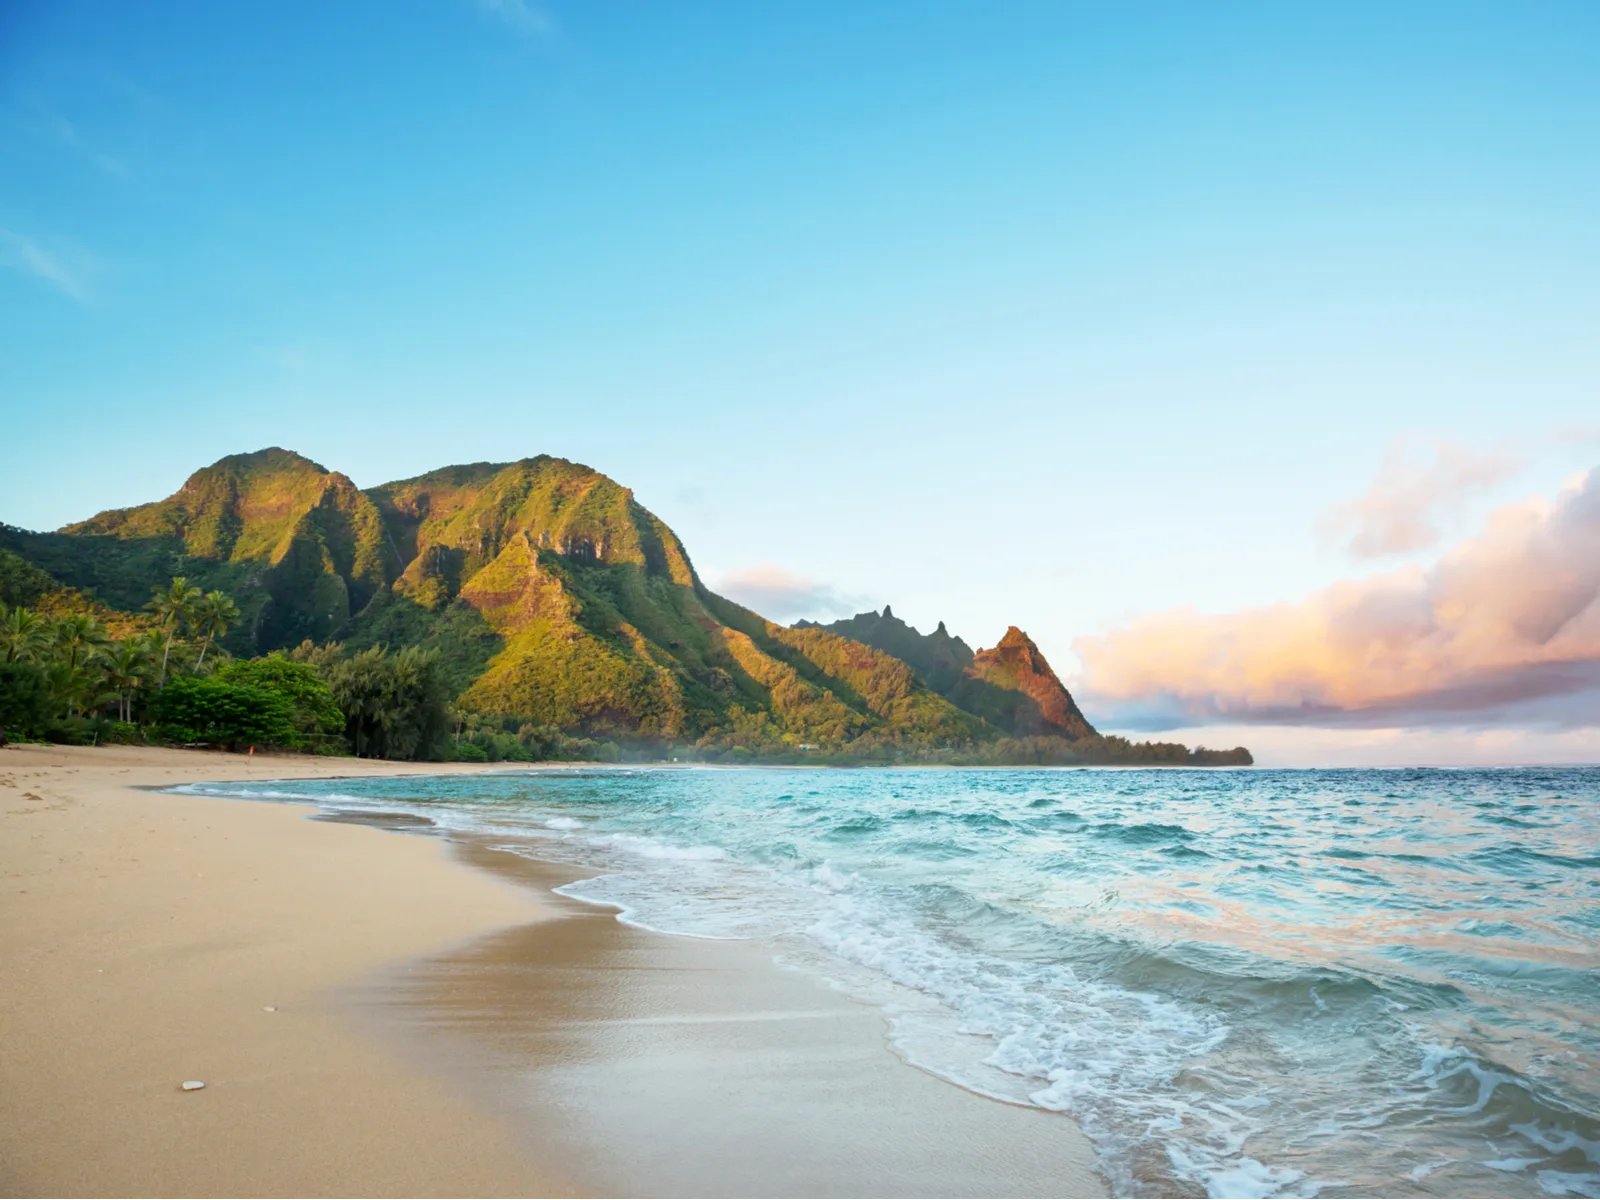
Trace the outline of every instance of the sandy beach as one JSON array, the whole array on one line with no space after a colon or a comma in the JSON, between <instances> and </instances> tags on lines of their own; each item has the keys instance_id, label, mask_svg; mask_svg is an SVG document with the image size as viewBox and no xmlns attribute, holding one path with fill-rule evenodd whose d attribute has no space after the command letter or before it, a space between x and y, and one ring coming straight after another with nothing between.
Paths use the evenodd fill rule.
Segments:
<instances>
[{"instance_id":1,"label":"sandy beach","mask_svg":"<svg viewBox=\"0 0 1600 1200\"><path fill-rule=\"evenodd\" d=\"M197 779L267 778L406 770L349 760L258 758L153 749L9 747L0 752L0 1104L0 1188L12 1195L540 1194L566 1190L521 1150L507 1126L355 1029L327 1000L328 989L400 959L542 916L532 894L454 864L440 843L305 820L303 809L130 790ZM195 1078L207 1085L187 1094L180 1084Z\"/></svg>"},{"instance_id":2,"label":"sandy beach","mask_svg":"<svg viewBox=\"0 0 1600 1200\"><path fill-rule=\"evenodd\" d=\"M629 1195L1104 1195L1087 1142L1065 1118L982 1099L903 1065L884 1045L882 1016L807 977L775 969L759 945L664 937L621 926L608 912L548 894L562 871L484 847L307 818L308 808L139 791L188 781L483 769L144 749L32 747L0 749L0 1190L9 1195Z\"/></svg>"}]
</instances>

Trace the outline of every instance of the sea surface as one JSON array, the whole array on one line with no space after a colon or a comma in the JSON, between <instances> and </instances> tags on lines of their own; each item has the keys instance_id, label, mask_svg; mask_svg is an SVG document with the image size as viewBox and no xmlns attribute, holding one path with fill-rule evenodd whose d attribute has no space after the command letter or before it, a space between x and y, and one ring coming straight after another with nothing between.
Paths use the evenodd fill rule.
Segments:
<instances>
[{"instance_id":1,"label":"sea surface","mask_svg":"<svg viewBox=\"0 0 1600 1200\"><path fill-rule=\"evenodd\" d=\"M1600 769L1398 770L841 770L616 768L264 784L195 785L181 790L317 803L333 810L411 813L583 873L563 894L617 909L621 920L675 935L770 939L777 958L884 1009L890 1045L910 1063L979 1093L1073 1115L1098 1147L1103 1171L1118 1195L1314 1196L1359 1195L1600 1195Z\"/></svg>"}]
</instances>

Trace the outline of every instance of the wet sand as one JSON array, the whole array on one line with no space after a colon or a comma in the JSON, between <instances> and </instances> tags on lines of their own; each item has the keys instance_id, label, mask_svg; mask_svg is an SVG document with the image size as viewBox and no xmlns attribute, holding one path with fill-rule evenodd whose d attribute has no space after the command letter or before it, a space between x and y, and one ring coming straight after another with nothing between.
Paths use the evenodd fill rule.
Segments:
<instances>
[{"instance_id":1,"label":"wet sand","mask_svg":"<svg viewBox=\"0 0 1600 1200\"><path fill-rule=\"evenodd\" d=\"M353 998L375 1011L436 1069L469 1072L491 1106L520 1115L542 1158L560 1162L583 1191L602 1195L725 1196L1106 1196L1088 1141L1068 1118L979 1097L902 1063L885 1044L885 1017L808 975L778 968L764 943L667 936L623 925L609 910L551 895L565 915L557 921L511 929L389 973ZM572 870L465 843L463 859L546 890L574 879Z\"/></svg>"},{"instance_id":2,"label":"wet sand","mask_svg":"<svg viewBox=\"0 0 1600 1200\"><path fill-rule=\"evenodd\" d=\"M466 843L306 818L305 808L128 790L192 780L438 772L460 768L146 750L13 747L0 751L0 1185L4 1194L337 1195L1105 1195L1084 1138L1066 1118L982 1099L902 1064L886 1046L884 1017L807 976L778 969L762 944L668 937L623 926L607 911L548 894L571 871ZM204 1091L182 1093L182 1079L205 1079Z\"/></svg>"}]
</instances>

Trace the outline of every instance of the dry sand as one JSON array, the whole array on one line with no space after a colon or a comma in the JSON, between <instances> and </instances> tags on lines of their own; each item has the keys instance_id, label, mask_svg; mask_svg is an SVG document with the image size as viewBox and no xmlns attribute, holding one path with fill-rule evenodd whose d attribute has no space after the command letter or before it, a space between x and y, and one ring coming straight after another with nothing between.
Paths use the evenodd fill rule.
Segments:
<instances>
[{"instance_id":1,"label":"dry sand","mask_svg":"<svg viewBox=\"0 0 1600 1200\"><path fill-rule=\"evenodd\" d=\"M386 764L120 748L10 747L0 753L0 1190L9 1195L465 1195L558 1194L568 1191L559 1177L536 1166L507 1124L468 1101L451 1081L420 1072L327 1001L328 990L390 962L542 915L533 894L451 861L443 843L305 820L303 809L128 790L197 779L269 778L405 770ZM180 1083L204 1080L205 1090L185 1094Z\"/></svg>"},{"instance_id":2,"label":"dry sand","mask_svg":"<svg viewBox=\"0 0 1600 1200\"><path fill-rule=\"evenodd\" d=\"M665 937L622 926L607 912L550 895L567 870L465 844L304 819L306 808L129 790L193 780L424 773L464 768L150 750L10 747L0 753L0 1194L315 1195L1105 1195L1088 1142L1067 1118L984 1100L901 1064L885 1046L883 1016L804 976L776 969L763 945ZM204 1091L182 1093L183 1079L204 1079Z\"/></svg>"}]
</instances>

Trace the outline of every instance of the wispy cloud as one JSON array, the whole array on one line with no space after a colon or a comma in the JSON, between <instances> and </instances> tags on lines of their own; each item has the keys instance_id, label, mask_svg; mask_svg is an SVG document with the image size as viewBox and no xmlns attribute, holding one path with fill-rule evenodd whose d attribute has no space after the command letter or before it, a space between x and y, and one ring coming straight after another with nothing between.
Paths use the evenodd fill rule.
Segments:
<instances>
[{"instance_id":1,"label":"wispy cloud","mask_svg":"<svg viewBox=\"0 0 1600 1200\"><path fill-rule=\"evenodd\" d=\"M89 278L93 265L88 256L80 250L65 244L57 244L48 249L37 241L13 230L0 228L0 264L42 280L83 305L91 301Z\"/></svg>"},{"instance_id":2,"label":"wispy cloud","mask_svg":"<svg viewBox=\"0 0 1600 1200\"><path fill-rule=\"evenodd\" d=\"M860 598L842 595L830 586L790 572L774 564L761 564L745 570L727 573L721 576L715 588L718 592L772 620L784 623L803 618L828 619L852 614L866 605Z\"/></svg>"},{"instance_id":3,"label":"wispy cloud","mask_svg":"<svg viewBox=\"0 0 1600 1200\"><path fill-rule=\"evenodd\" d=\"M61 114L52 111L38 110L36 118L36 131L46 139L86 160L106 173L119 177L126 177L129 173L127 165L121 158L108 152L96 145L82 133L78 126Z\"/></svg>"},{"instance_id":4,"label":"wispy cloud","mask_svg":"<svg viewBox=\"0 0 1600 1200\"><path fill-rule=\"evenodd\" d=\"M1600 467L1572 482L1552 500L1537 497L1494 511L1479 534L1456 545L1429 568L1412 567L1334 585L1297 602L1221 615L1165 613L1075 645L1086 667L1085 702L1127 724L1166 728L1201 720L1369 726L1511 724L1543 729L1600 725Z\"/></svg>"},{"instance_id":5,"label":"wispy cloud","mask_svg":"<svg viewBox=\"0 0 1600 1200\"><path fill-rule=\"evenodd\" d=\"M1355 557L1368 559L1410 553L1436 546L1443 536L1442 521L1458 512L1465 501L1512 476L1525 465L1521 455L1507 451L1480 453L1454 443L1401 441L1391 447L1376 480L1361 498L1331 510L1318 525L1322 535L1346 540L1345 549Z\"/></svg>"},{"instance_id":6,"label":"wispy cloud","mask_svg":"<svg viewBox=\"0 0 1600 1200\"><path fill-rule=\"evenodd\" d=\"M545 37L555 32L555 22L548 12L540 6L527 0L477 0L477 6L479 10L525 36L534 37Z\"/></svg>"}]
</instances>

